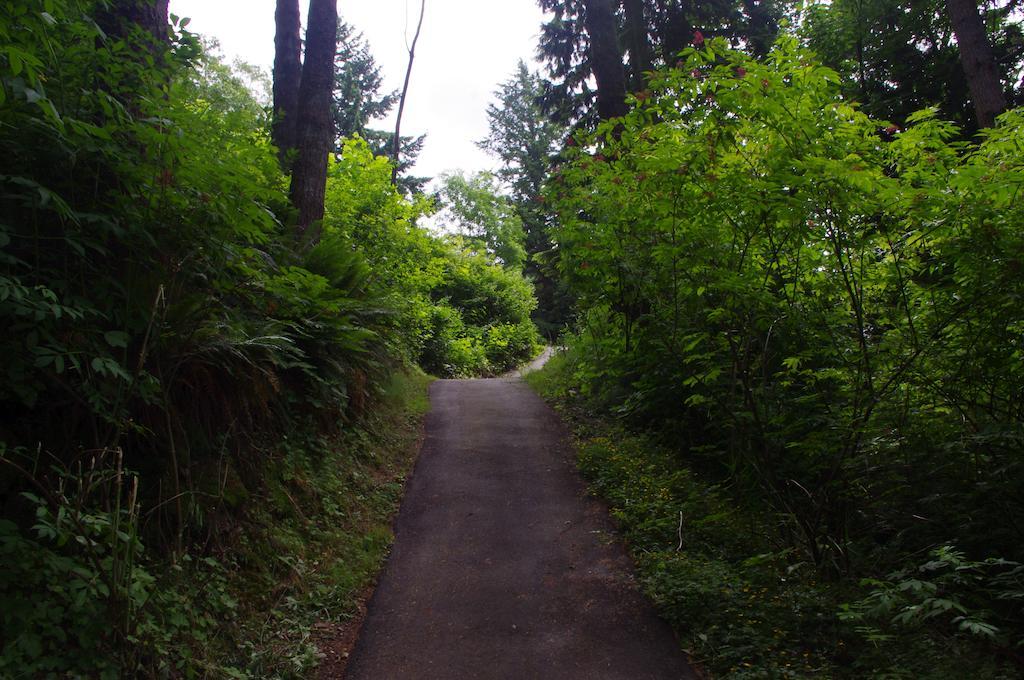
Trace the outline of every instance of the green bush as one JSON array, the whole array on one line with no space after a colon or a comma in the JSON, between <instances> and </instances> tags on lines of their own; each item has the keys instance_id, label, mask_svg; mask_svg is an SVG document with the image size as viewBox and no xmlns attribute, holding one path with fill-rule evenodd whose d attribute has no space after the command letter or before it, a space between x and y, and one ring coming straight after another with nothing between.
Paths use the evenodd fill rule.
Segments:
<instances>
[{"instance_id":1,"label":"green bush","mask_svg":"<svg viewBox=\"0 0 1024 680\"><path fill-rule=\"evenodd\" d=\"M116 678L153 671L166 674L189 665L224 635L219 626L235 612L238 603L229 593L224 570L213 558L196 560L184 555L167 576L156 555L147 552L140 538L141 515L138 497L138 477L120 467L117 452L109 452L81 471L59 470L60 486L43 497L25 491L19 503L34 519L29 531L8 520L0 520L0 556L4 566L0 573L0 628L4 633L4 645L0 652L0 673L5 677L49 677L56 674L86 677Z\"/></svg>"},{"instance_id":2,"label":"green bush","mask_svg":"<svg viewBox=\"0 0 1024 680\"><path fill-rule=\"evenodd\" d=\"M446 377L466 377L482 373L487 370L487 358L477 338L470 335L459 311L446 304L436 304L431 309L430 329L421 351L420 362L424 369L433 374Z\"/></svg>"},{"instance_id":3,"label":"green bush","mask_svg":"<svg viewBox=\"0 0 1024 680\"><path fill-rule=\"evenodd\" d=\"M536 303L531 286L519 273L508 270L483 255L448 250L440 262L441 274L427 292L431 302L428 326L420 346L418 361L425 369L443 377L465 377L497 374L513 368L536 355L540 346L539 335L529 316Z\"/></svg>"},{"instance_id":4,"label":"green bush","mask_svg":"<svg viewBox=\"0 0 1024 680\"><path fill-rule=\"evenodd\" d=\"M489 254L467 252L457 240L450 242L433 235L415 223L416 218L427 213L430 207L422 198L410 203L390 183L390 167L385 158L374 158L366 142L356 139L346 142L342 158L332 166L328 186L328 215L325 231L365 254L372 274L371 282L395 313L388 323L395 332L390 341L395 351L404 354L430 372L443 377L470 377L503 372L534 356L539 348L539 337L529 318L537 304L531 284L517 271L504 267Z\"/></svg>"},{"instance_id":5,"label":"green bush","mask_svg":"<svg viewBox=\"0 0 1024 680\"><path fill-rule=\"evenodd\" d=\"M540 350L537 327L530 321L521 321L517 323L493 324L485 330L485 352L488 363L494 372L500 373L514 369L526 359L532 358Z\"/></svg>"},{"instance_id":6,"label":"green bush","mask_svg":"<svg viewBox=\"0 0 1024 680\"><path fill-rule=\"evenodd\" d=\"M335 229L310 249L294 241L287 185L268 137L268 114L239 79L178 25L166 50L101 32L94 18L103 3L17 0L5 4L0 35L0 325L9 330L0 340L0 494L3 567L0 571L0 676L233 676L217 665L239 642L235 608L225 583L237 565L217 566L212 557L263 553L279 521L298 508L295 472L328 458L327 438L360 422L390 371L403 362L396 301L402 294L386 268L369 269L378 250L352 247L352 240ZM387 203L367 185L346 220L402 234L419 209L415 204Z\"/></svg>"},{"instance_id":7,"label":"green bush","mask_svg":"<svg viewBox=\"0 0 1024 680\"><path fill-rule=\"evenodd\" d=\"M1024 356L1021 351L1024 244L1024 204L1018 198L1024 178L1024 110L1010 110L972 143L930 109L910 116L905 130L869 117L841 95L839 77L785 37L765 60L757 62L715 39L684 53L679 67L659 70L627 116L576 138L547 192L561 219L554 233L564 280L580 302L573 374L582 396L636 428L654 431L693 467L721 481L731 497L774 519L767 528L793 561L810 565L820 576L845 585L917 568L918 557L942 545L956 545L969 565L988 557L1023 562L1021 530L1004 519L1024 515ZM921 621L911 637L932 650L919 665L941 666L944 638L979 665L1013 656L1000 641L931 618ZM1006 612L993 589L978 587L970 611ZM1008 640L1019 640L1020 617L1003 614Z\"/></svg>"}]
</instances>

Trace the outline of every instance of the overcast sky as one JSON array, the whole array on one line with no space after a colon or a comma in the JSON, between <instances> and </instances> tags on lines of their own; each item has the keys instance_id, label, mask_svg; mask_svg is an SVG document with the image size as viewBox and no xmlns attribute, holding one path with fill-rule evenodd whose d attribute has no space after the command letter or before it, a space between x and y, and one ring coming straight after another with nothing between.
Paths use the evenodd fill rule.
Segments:
<instances>
[{"instance_id":1,"label":"overcast sky","mask_svg":"<svg viewBox=\"0 0 1024 680\"><path fill-rule=\"evenodd\" d=\"M462 169L468 171L494 168L494 161L473 144L487 134L485 109L499 83L510 77L520 57L532 65L543 15L534 0L427 0L426 18L417 51L409 97L403 119L403 134L428 134L427 140L415 173L433 177L447 170ZM270 72L273 61L275 0L170 0L171 13L192 19L189 30L216 38L229 58L239 57ZM400 89L407 65L406 28L411 42L419 9L419 0L339 0L339 14L364 34L385 77L385 90ZM308 1L301 0L304 14Z\"/></svg>"}]
</instances>

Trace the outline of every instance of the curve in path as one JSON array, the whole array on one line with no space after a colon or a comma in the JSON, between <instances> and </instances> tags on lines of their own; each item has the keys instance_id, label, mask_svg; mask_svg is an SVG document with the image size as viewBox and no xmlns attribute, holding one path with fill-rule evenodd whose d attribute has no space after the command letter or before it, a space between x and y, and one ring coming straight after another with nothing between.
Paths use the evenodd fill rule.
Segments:
<instances>
[{"instance_id":1,"label":"curve in path","mask_svg":"<svg viewBox=\"0 0 1024 680\"><path fill-rule=\"evenodd\" d=\"M431 388L432 411L427 419L425 442L396 523L396 541L347 670L350 680L441 680L484 679L627 680L695 678L668 626L658 618L635 586L631 561L615 538L605 508L588 497L574 465L567 433L558 416L518 379L438 381Z\"/></svg>"}]
</instances>

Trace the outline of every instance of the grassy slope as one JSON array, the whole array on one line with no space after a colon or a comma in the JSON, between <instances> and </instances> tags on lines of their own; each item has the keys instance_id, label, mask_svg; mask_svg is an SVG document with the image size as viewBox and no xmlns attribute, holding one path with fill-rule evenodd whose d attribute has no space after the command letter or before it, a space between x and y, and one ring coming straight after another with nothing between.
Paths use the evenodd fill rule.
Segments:
<instances>
[{"instance_id":1,"label":"grassy slope","mask_svg":"<svg viewBox=\"0 0 1024 680\"><path fill-rule=\"evenodd\" d=\"M266 504L247 529L228 580L230 588L238 598L240 629L234 633L235 658L222 669L249 678L312 677L317 666L336 667L355 635L366 599L392 543L391 523L418 452L423 418L429 408L427 389L433 379L418 371L394 373L379 400L372 404L360 424L324 446L315 465L297 451L310 443L297 441L294 456L286 453L268 483Z\"/></svg>"}]
</instances>

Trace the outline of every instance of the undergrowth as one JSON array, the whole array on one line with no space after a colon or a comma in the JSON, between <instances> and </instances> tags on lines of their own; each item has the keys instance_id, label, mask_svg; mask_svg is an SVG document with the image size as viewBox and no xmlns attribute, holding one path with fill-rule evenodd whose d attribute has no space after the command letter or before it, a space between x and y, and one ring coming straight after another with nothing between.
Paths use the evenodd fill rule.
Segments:
<instances>
[{"instance_id":1,"label":"undergrowth","mask_svg":"<svg viewBox=\"0 0 1024 680\"><path fill-rule=\"evenodd\" d=\"M233 509L231 535L200 557L187 552L168 565L157 551L147 551L139 533L140 507L134 497L137 476L115 463L114 471L101 459L82 469L64 472L60 494L41 498L27 492L24 498L35 506L36 523L27 534L10 521L0 521L0 598L4 630L14 632L0 655L0 677L145 677L303 678L318 664L317 629L352 618L358 610L362 594L377 574L391 542L390 520L397 507L415 456L430 378L421 372L395 372L360 424L331 437L315 435L316 429L296 429L280 442L257 491L249 491L226 475L221 482L221 500ZM111 509L97 505L97 496L124 500Z\"/></svg>"},{"instance_id":2,"label":"undergrowth","mask_svg":"<svg viewBox=\"0 0 1024 680\"><path fill-rule=\"evenodd\" d=\"M538 341L529 316L534 304L530 283L485 255L463 252L417 223L433 208L425 196L406 198L393 186L391 166L359 140L348 140L329 166L325 217L315 244L298 239L288 180L269 135L271 115L252 90L254 70L235 71L206 49L176 16L158 41L134 21L130 3L10 0L0 20L0 328L0 527L0 678L299 677L318 661L310 621L323 624L351 615L353 596L376 570L389 540L386 518L396 503L416 423L401 406L408 398L422 406L422 378L392 378L397 366L442 364L450 375L496 372L530 355Z\"/></svg>"},{"instance_id":3,"label":"undergrowth","mask_svg":"<svg viewBox=\"0 0 1024 680\"><path fill-rule=\"evenodd\" d=\"M319 662L316 630L347 621L357 614L362 594L375 578L392 543L391 518L398 508L406 479L415 461L422 420L429 407L426 390L431 378L419 372L396 374L386 386L383 397L361 425L332 441L294 442L295 450L284 458L255 523L263 529L244 538L232 579L241 601L247 603L239 628L242 652L237 661L248 677L302 677ZM305 454L307 445L320 446L322 457L312 458Z\"/></svg>"},{"instance_id":4,"label":"undergrowth","mask_svg":"<svg viewBox=\"0 0 1024 680\"><path fill-rule=\"evenodd\" d=\"M593 493L606 501L635 561L644 591L675 630L689 656L712 677L747 678L819 678L823 677L938 678L958 677L1013 678L1013 670L992 660L975 636L924 626L938 615L978 614L959 601L952 580L978 578L982 568L997 569L1001 566L954 561L957 553L946 548L918 569L856 584L829 579L778 538L777 518L737 496L727 484L687 465L680 451L655 434L631 431L586 400L572 378L571 355L556 355L543 370L526 376L527 382L566 417L576 432L579 466ZM1015 564L998 572L1014 584L1020 573ZM1005 587L1006 597L1013 597L1013 586Z\"/></svg>"}]
</instances>

